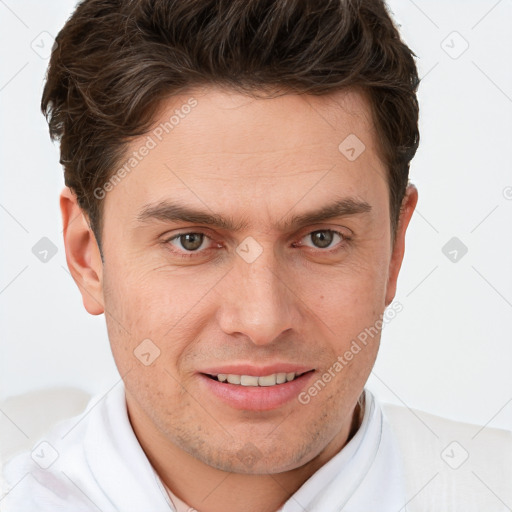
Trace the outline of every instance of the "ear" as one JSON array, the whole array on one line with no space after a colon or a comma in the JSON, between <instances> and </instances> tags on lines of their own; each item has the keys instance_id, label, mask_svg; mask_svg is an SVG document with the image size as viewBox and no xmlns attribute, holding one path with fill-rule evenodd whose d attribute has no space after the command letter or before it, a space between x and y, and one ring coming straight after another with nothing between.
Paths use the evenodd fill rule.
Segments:
<instances>
[{"instance_id":1,"label":"ear","mask_svg":"<svg viewBox=\"0 0 512 512\"><path fill-rule=\"evenodd\" d=\"M385 304L386 308L391 303L394 298L396 293L397 281L404 255L405 249L405 237L407 228L418 201L418 192L415 186L411 184L407 187L405 196L402 202L399 220L389 268Z\"/></svg>"},{"instance_id":2,"label":"ear","mask_svg":"<svg viewBox=\"0 0 512 512\"><path fill-rule=\"evenodd\" d=\"M87 217L78 204L76 195L66 186L60 194L60 205L63 223L63 233L67 264L71 274L81 293L85 309L92 315L98 315L104 313L103 286L102 274L103 266L100 252L94 234L91 229Z\"/></svg>"}]
</instances>

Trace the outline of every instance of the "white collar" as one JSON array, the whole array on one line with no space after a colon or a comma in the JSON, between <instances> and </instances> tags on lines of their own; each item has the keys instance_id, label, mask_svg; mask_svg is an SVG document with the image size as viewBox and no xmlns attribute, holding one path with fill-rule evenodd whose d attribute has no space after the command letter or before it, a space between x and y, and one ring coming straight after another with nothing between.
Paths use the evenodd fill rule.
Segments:
<instances>
[{"instance_id":1,"label":"white collar","mask_svg":"<svg viewBox=\"0 0 512 512\"><path fill-rule=\"evenodd\" d=\"M124 387L121 381L104 397L94 397L82 415L68 420L56 427L45 438L58 453L58 458L50 468L43 469L36 465L28 453L13 460L9 469L12 485L20 481L10 496L19 509L36 509L42 512L49 512L59 509L82 511L99 508L103 512L130 512L135 511L168 512L173 509L165 489L139 443L131 426L127 412ZM307 480L283 506L282 512L367 512L374 509L383 512L404 510L403 478L398 460L399 453L391 430L383 420L380 406L369 391L365 390L365 409L361 426L346 446Z\"/></svg>"},{"instance_id":2,"label":"white collar","mask_svg":"<svg viewBox=\"0 0 512 512\"><path fill-rule=\"evenodd\" d=\"M375 500L378 493L379 510L397 510L402 509L404 502L403 478L400 465L396 459L395 446L388 431L383 441L383 420L381 408L372 393L364 389L364 414L358 430L349 442L331 459L307 480L287 501L277 512L304 512L305 510L317 512L362 511L375 510ZM176 498L171 492L169 504ZM372 489L366 489L366 479ZM178 504L183 508L183 502L179 499ZM166 490L165 485L161 482L162 489ZM392 483L386 486L385 482Z\"/></svg>"}]
</instances>

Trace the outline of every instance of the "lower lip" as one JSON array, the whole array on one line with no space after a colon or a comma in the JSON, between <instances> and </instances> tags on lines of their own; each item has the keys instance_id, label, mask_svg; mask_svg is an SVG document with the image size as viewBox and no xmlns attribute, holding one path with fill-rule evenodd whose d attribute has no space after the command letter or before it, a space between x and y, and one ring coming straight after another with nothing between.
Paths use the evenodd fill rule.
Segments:
<instances>
[{"instance_id":1,"label":"lower lip","mask_svg":"<svg viewBox=\"0 0 512 512\"><path fill-rule=\"evenodd\" d=\"M246 386L230 384L226 382L222 383L203 374L199 374L200 379L211 393L235 409L258 411L272 410L279 407L296 398L313 376L315 372L311 371L296 378L292 381L272 386Z\"/></svg>"}]
</instances>

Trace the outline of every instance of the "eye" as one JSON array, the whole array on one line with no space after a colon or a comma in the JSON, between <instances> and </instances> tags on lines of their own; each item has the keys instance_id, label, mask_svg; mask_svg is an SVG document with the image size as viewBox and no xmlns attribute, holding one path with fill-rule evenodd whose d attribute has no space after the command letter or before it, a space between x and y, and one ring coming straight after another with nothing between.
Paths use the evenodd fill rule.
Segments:
<instances>
[{"instance_id":1,"label":"eye","mask_svg":"<svg viewBox=\"0 0 512 512\"><path fill-rule=\"evenodd\" d=\"M338 240L341 242L348 239L341 233L337 231L331 230L318 230L310 233L303 237L303 240L311 240L313 245L305 244L306 246L315 248L322 249L330 248L332 244Z\"/></svg>"},{"instance_id":2,"label":"eye","mask_svg":"<svg viewBox=\"0 0 512 512\"><path fill-rule=\"evenodd\" d=\"M210 239L203 233L192 233L182 233L174 236L167 240L167 242L181 250L185 250L187 252L194 252L199 250L205 241L205 239Z\"/></svg>"},{"instance_id":3,"label":"eye","mask_svg":"<svg viewBox=\"0 0 512 512\"><path fill-rule=\"evenodd\" d=\"M171 252L178 256L185 258L193 257L195 255L204 254L208 252L211 247L213 240L204 233L198 232L187 232L177 234L163 241L172 246ZM320 252L330 253L342 248L344 244L349 242L351 238L338 231L326 229L312 231L304 236L299 243L293 245L298 246L304 246L324 250ZM217 244L219 248L222 246Z\"/></svg>"}]
</instances>

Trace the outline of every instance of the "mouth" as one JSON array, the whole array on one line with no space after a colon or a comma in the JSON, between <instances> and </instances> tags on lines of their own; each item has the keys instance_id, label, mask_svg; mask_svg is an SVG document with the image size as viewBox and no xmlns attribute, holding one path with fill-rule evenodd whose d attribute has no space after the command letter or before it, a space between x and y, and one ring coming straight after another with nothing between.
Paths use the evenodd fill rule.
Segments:
<instances>
[{"instance_id":1,"label":"mouth","mask_svg":"<svg viewBox=\"0 0 512 512\"><path fill-rule=\"evenodd\" d=\"M221 373L217 374L202 374L215 381L229 385L252 387L270 387L279 386L293 381L306 374L313 372L315 370L310 370L303 372L283 372L275 373L263 376L245 375Z\"/></svg>"},{"instance_id":2,"label":"mouth","mask_svg":"<svg viewBox=\"0 0 512 512\"><path fill-rule=\"evenodd\" d=\"M239 363L208 368L204 368L198 374L199 378L198 382L205 394L212 397L215 404L217 399L235 409L258 412L276 410L286 405L291 406L299 394L315 377L316 370L304 365L285 362L278 362L259 367L250 363Z\"/></svg>"}]
</instances>

